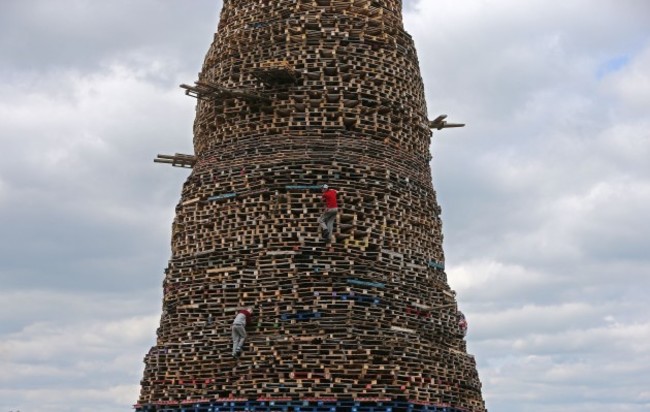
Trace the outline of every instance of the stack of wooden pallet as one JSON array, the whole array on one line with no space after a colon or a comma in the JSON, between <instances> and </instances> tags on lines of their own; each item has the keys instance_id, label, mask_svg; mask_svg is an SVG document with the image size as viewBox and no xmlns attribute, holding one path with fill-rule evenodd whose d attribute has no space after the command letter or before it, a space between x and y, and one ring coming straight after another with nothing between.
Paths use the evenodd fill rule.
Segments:
<instances>
[{"instance_id":1,"label":"stack of wooden pallet","mask_svg":"<svg viewBox=\"0 0 650 412\"><path fill-rule=\"evenodd\" d=\"M193 169L182 190L172 229L172 255L165 273L163 307L157 342L147 355L138 410L270 410L269 401L286 408L346 408L355 401L379 411L392 406L414 410L485 411L474 358L467 354L454 293L449 287L445 272L440 211L431 181L428 122L423 88L413 41L402 28L400 0L225 0L220 25L197 82L193 86L183 85L189 95L199 98L194 129L195 156L189 164ZM317 221L323 209L319 187L325 183L339 191L340 208L332 238L323 241ZM254 320L241 358L232 359L230 326L238 308L254 306Z\"/></svg>"}]
</instances>

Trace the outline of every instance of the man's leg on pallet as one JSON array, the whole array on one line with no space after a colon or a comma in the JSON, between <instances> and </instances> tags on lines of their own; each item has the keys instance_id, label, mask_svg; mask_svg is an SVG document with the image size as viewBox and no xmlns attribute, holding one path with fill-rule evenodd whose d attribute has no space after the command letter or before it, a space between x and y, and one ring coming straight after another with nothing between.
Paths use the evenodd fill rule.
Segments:
<instances>
[{"instance_id":1,"label":"man's leg on pallet","mask_svg":"<svg viewBox=\"0 0 650 412\"><path fill-rule=\"evenodd\" d=\"M327 212L325 212L319 217L318 222L321 228L321 234L324 239L327 239L329 236L328 230L328 226L325 219Z\"/></svg>"},{"instance_id":2,"label":"man's leg on pallet","mask_svg":"<svg viewBox=\"0 0 650 412\"><path fill-rule=\"evenodd\" d=\"M323 235L324 239L328 241L330 237L333 232L333 228L336 218L338 209L328 209L323 215L322 219L323 221L322 225L324 234Z\"/></svg>"},{"instance_id":3,"label":"man's leg on pallet","mask_svg":"<svg viewBox=\"0 0 650 412\"><path fill-rule=\"evenodd\" d=\"M232 356L236 358L240 356L245 339L247 335L245 329L244 325L232 325L233 348L233 352Z\"/></svg>"},{"instance_id":4,"label":"man's leg on pallet","mask_svg":"<svg viewBox=\"0 0 650 412\"><path fill-rule=\"evenodd\" d=\"M333 233L333 229L337 214L337 209L333 209L328 217L327 225L328 231L331 235Z\"/></svg>"}]
</instances>

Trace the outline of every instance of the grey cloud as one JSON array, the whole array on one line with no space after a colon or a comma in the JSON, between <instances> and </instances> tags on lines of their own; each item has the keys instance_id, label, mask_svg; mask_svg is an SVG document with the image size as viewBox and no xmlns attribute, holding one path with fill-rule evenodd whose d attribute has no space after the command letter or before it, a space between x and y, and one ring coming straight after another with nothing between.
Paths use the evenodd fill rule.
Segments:
<instances>
[{"instance_id":1,"label":"grey cloud","mask_svg":"<svg viewBox=\"0 0 650 412\"><path fill-rule=\"evenodd\" d=\"M89 0L60 0L55 2L44 0L3 0L0 16L0 49L13 70L31 70L39 72L52 67L71 67L95 70L103 62L120 58L133 51L149 54L172 55L176 58L195 62L190 67L197 67L210 41L210 31L216 30L217 16L214 11L220 2L212 0L195 0L190 8L186 3L155 0L132 1L124 0L96 3ZM193 41L196 29L204 31L204 44Z\"/></svg>"},{"instance_id":2,"label":"grey cloud","mask_svg":"<svg viewBox=\"0 0 650 412\"><path fill-rule=\"evenodd\" d=\"M173 214L174 198L178 197L185 172L161 168L151 162L157 151L186 151L190 143L193 102L183 99L182 93L150 84L128 68L90 76L66 77L69 93L62 101L57 92L35 88L0 106L2 140L9 147L7 161L0 165L4 195L0 202L0 220L6 233L12 234L1 239L3 264L0 274L7 288L38 284L42 287L91 289L100 286L113 290L127 290L144 286L153 279L159 279L169 248L168 234ZM154 121L150 119L174 119L174 115L185 116L186 122ZM25 121L38 117L39 123ZM49 274L43 277L44 266Z\"/></svg>"},{"instance_id":3,"label":"grey cloud","mask_svg":"<svg viewBox=\"0 0 650 412\"><path fill-rule=\"evenodd\" d=\"M98 323L112 322L118 319L142 316L150 316L160 310L161 306L162 291L158 284L150 279L146 289L142 287L132 286L130 291L110 292L96 288L90 292L81 292L71 287L62 292L57 291L43 285L36 289L22 288L17 290L7 287L0 294L0 332L5 336L13 335L21 333L31 325L42 324L54 325L58 322L63 322L60 326L64 328L71 324L82 323L89 320L93 320ZM148 332L153 336L153 331Z\"/></svg>"},{"instance_id":4,"label":"grey cloud","mask_svg":"<svg viewBox=\"0 0 650 412\"><path fill-rule=\"evenodd\" d=\"M403 0L403 10L407 12L416 10L418 5L418 1L416 0Z\"/></svg>"},{"instance_id":5,"label":"grey cloud","mask_svg":"<svg viewBox=\"0 0 650 412\"><path fill-rule=\"evenodd\" d=\"M540 411L549 406L554 410L568 410L572 407L578 410L588 410L588 405L613 403L626 406L627 410L643 410L643 389L648 383L648 349L635 344L647 336L649 325L645 325L631 326L615 325L605 328L581 329L565 333L525 336L514 342L501 341L502 349L497 349L499 345L485 344L485 348L491 346L495 352L481 354L494 360L490 365L485 365L491 372L490 377L485 380L486 392L492 392L494 404L506 407L513 404L525 404L527 410ZM510 356L500 359L493 357L495 353L509 352ZM508 390L503 387L507 380Z\"/></svg>"}]
</instances>

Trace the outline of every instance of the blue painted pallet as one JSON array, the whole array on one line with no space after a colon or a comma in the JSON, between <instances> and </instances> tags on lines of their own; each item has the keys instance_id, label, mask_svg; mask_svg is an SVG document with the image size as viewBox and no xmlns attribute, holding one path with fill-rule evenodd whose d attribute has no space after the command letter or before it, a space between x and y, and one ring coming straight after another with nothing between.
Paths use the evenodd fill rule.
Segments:
<instances>
[{"instance_id":1,"label":"blue painted pallet","mask_svg":"<svg viewBox=\"0 0 650 412\"><path fill-rule=\"evenodd\" d=\"M262 412L467 412L455 407L417 404L403 401L357 401L353 400L321 401L312 400L308 401L295 400L291 401L219 401L215 401L181 405L139 405L135 407L136 412Z\"/></svg>"},{"instance_id":2,"label":"blue painted pallet","mask_svg":"<svg viewBox=\"0 0 650 412\"><path fill-rule=\"evenodd\" d=\"M348 283L361 286L373 287L380 288L384 288L386 284L375 282L366 281L355 279L348 279L347 282Z\"/></svg>"},{"instance_id":3,"label":"blue painted pallet","mask_svg":"<svg viewBox=\"0 0 650 412\"><path fill-rule=\"evenodd\" d=\"M432 260L431 259L428 263L428 266L431 268L443 270L445 269L445 267L444 263L442 263Z\"/></svg>"},{"instance_id":4,"label":"blue painted pallet","mask_svg":"<svg viewBox=\"0 0 650 412\"><path fill-rule=\"evenodd\" d=\"M357 302L362 303L370 303L374 305L379 305L380 303L380 299L376 297L372 296L361 296L357 295L352 298Z\"/></svg>"},{"instance_id":5,"label":"blue painted pallet","mask_svg":"<svg viewBox=\"0 0 650 412\"><path fill-rule=\"evenodd\" d=\"M374 296L362 295L358 295L353 293L349 294L341 294L334 292L330 294L330 293L321 294L320 292L314 292L314 296L321 296L327 297L331 296L334 299L340 298L341 300L348 301L346 300L354 301L360 303L369 303L374 305L378 305L382 302L378 297Z\"/></svg>"},{"instance_id":6,"label":"blue painted pallet","mask_svg":"<svg viewBox=\"0 0 650 412\"><path fill-rule=\"evenodd\" d=\"M186 406L181 409L181 412L214 412L214 410L212 406L208 405L196 405L198 406L194 406L190 407Z\"/></svg>"},{"instance_id":7,"label":"blue painted pallet","mask_svg":"<svg viewBox=\"0 0 650 412\"><path fill-rule=\"evenodd\" d=\"M289 185L285 187L288 190L320 190L322 189L322 185Z\"/></svg>"},{"instance_id":8,"label":"blue painted pallet","mask_svg":"<svg viewBox=\"0 0 650 412\"><path fill-rule=\"evenodd\" d=\"M374 305L378 305L381 301L377 298L372 296L346 295L340 295L341 299L344 300L351 300L360 303L370 303Z\"/></svg>"},{"instance_id":9,"label":"blue painted pallet","mask_svg":"<svg viewBox=\"0 0 650 412\"><path fill-rule=\"evenodd\" d=\"M228 194L224 194L210 197L206 200L211 201L215 201L227 199L236 197L237 195L237 193L226 193Z\"/></svg>"},{"instance_id":10,"label":"blue painted pallet","mask_svg":"<svg viewBox=\"0 0 650 412\"><path fill-rule=\"evenodd\" d=\"M289 320L305 320L319 318L323 315L319 312L299 312L295 314L282 314L280 319L284 321Z\"/></svg>"}]
</instances>

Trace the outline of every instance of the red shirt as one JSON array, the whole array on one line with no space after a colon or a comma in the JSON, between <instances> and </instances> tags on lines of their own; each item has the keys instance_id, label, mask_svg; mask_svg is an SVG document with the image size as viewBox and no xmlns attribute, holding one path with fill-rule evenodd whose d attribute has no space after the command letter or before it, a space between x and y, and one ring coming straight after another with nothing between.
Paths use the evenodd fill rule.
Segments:
<instances>
[{"instance_id":1,"label":"red shirt","mask_svg":"<svg viewBox=\"0 0 650 412\"><path fill-rule=\"evenodd\" d=\"M334 208L338 208L337 201L337 191L333 189L329 189L322 194L322 198L325 202L328 209Z\"/></svg>"}]
</instances>

